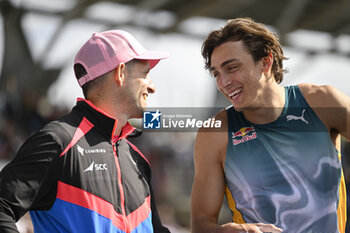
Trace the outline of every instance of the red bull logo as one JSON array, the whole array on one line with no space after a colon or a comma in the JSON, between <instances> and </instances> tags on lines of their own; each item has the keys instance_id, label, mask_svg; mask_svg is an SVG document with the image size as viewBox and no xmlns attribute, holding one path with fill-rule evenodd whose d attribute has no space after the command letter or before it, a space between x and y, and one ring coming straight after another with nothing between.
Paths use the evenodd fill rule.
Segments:
<instances>
[{"instance_id":1,"label":"red bull logo","mask_svg":"<svg viewBox=\"0 0 350 233\"><path fill-rule=\"evenodd\" d=\"M241 129L234 133L233 131L232 136L233 144L236 145L241 144L241 143L255 139L257 136L255 129L251 126L252 127L242 127Z\"/></svg>"}]
</instances>

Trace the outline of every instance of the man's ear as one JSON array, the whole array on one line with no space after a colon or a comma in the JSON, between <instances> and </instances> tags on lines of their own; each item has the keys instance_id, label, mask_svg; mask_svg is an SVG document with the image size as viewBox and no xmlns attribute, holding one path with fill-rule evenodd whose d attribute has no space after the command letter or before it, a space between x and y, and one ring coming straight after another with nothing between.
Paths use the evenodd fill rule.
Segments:
<instances>
[{"instance_id":1,"label":"man's ear","mask_svg":"<svg viewBox=\"0 0 350 233\"><path fill-rule=\"evenodd\" d=\"M125 79L126 67L125 63L121 63L117 66L115 74L115 80L119 86L122 86L124 83Z\"/></svg>"},{"instance_id":2,"label":"man's ear","mask_svg":"<svg viewBox=\"0 0 350 233\"><path fill-rule=\"evenodd\" d=\"M269 72L272 67L273 63L273 57L272 53L269 53L268 56L267 56L261 59L263 59L263 70L265 73Z\"/></svg>"}]
</instances>

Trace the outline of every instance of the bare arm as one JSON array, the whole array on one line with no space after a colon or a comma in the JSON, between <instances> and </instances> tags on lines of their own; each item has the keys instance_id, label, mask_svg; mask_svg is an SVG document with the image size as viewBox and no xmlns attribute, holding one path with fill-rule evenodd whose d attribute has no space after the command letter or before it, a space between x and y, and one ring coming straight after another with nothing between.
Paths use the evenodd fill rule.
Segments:
<instances>
[{"instance_id":1,"label":"bare arm","mask_svg":"<svg viewBox=\"0 0 350 233\"><path fill-rule=\"evenodd\" d=\"M197 135L194 154L195 168L195 173L191 199L191 223L192 233L215 232L219 230L219 226L216 224L221 206L223 201L225 184L224 179L224 174L222 164L222 160L227 142L226 132L222 131L214 131L207 132L201 129Z\"/></svg>"},{"instance_id":2,"label":"bare arm","mask_svg":"<svg viewBox=\"0 0 350 233\"><path fill-rule=\"evenodd\" d=\"M340 134L350 141L350 97L346 95L342 92L335 88L331 86L320 86L309 84L299 84L299 87L305 98L309 104L315 111L316 113L323 122L328 129L330 133L335 131L338 135Z\"/></svg>"},{"instance_id":3,"label":"bare arm","mask_svg":"<svg viewBox=\"0 0 350 233\"><path fill-rule=\"evenodd\" d=\"M219 212L223 201L225 185L224 168L223 169L228 139L227 132L227 116L225 110L216 116L216 119L223 121L223 128L219 130L214 129L210 130L199 130L196 141L194 154L195 168L195 174L191 199L191 233L222 233L226 232L231 233L250 232L254 233L269 232L276 233L281 231L280 229L270 224L264 224L260 223L254 224L244 224L228 223L220 226L217 223Z\"/></svg>"}]
</instances>

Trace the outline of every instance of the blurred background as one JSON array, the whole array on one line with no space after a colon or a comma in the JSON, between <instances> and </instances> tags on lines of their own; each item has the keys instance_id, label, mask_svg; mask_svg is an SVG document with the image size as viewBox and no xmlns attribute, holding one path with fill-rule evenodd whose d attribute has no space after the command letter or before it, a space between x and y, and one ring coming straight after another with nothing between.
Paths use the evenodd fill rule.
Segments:
<instances>
[{"instance_id":1,"label":"blurred background","mask_svg":"<svg viewBox=\"0 0 350 233\"><path fill-rule=\"evenodd\" d=\"M201 45L208 33L223 26L227 19L238 17L250 17L264 24L279 36L286 55L289 59L283 65L290 71L284 76L283 86L304 82L333 85L350 96L350 0L238 0L112 0L0 0L0 165L0 169L13 158L16 152L27 137L46 123L67 113L74 106L77 97L83 97L82 92L74 77L72 66L75 54L82 44L95 32L112 29L122 29L131 32L146 48L154 50L168 50L172 57L162 61L150 74L157 89L156 93L149 98L149 107L223 107L230 104L217 91L215 82L204 68L204 64L201 55ZM196 132L179 132L165 133L145 132L142 137L133 140L147 156L152 164L155 193L163 223L175 233L189 233L190 198L193 176L193 145ZM343 163L346 180L350 183L350 143L343 141ZM29 216L24 216L18 224L21 233L32 232ZM230 214L225 202L220 215L220 222L230 221Z\"/></svg>"}]
</instances>

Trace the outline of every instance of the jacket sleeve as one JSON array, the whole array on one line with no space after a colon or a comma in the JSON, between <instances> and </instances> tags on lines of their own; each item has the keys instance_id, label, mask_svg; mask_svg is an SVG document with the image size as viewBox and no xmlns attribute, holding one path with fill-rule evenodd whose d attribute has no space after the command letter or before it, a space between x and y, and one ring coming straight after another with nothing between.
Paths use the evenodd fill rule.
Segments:
<instances>
[{"instance_id":1,"label":"jacket sleeve","mask_svg":"<svg viewBox=\"0 0 350 233\"><path fill-rule=\"evenodd\" d=\"M163 226L160 219L157 208L156 207L153 190L152 186L150 184L151 196L151 200L152 218L152 222L154 230L154 233L170 233L169 229Z\"/></svg>"},{"instance_id":2,"label":"jacket sleeve","mask_svg":"<svg viewBox=\"0 0 350 233\"><path fill-rule=\"evenodd\" d=\"M58 143L54 140L52 136L44 132L38 132L29 138L22 146L12 161L4 167L0 174L0 232L5 233L11 233L18 232L15 223L29 210L44 210L49 209L55 200L57 185L57 162L59 153L61 149Z\"/></svg>"},{"instance_id":3,"label":"jacket sleeve","mask_svg":"<svg viewBox=\"0 0 350 233\"><path fill-rule=\"evenodd\" d=\"M150 191L151 201L152 221L152 222L154 233L169 233L171 232L167 228L162 225L158 212L155 201L153 189L151 180L152 174L151 167L145 158L146 157L142 155L142 153L136 148L137 147L128 141L129 145L140 155L139 158L142 164L139 168L141 172L145 178L148 184ZM141 131L136 131L136 133L139 133ZM137 134L136 136L138 136L141 134ZM135 137L135 135L134 135L131 137Z\"/></svg>"}]
</instances>

